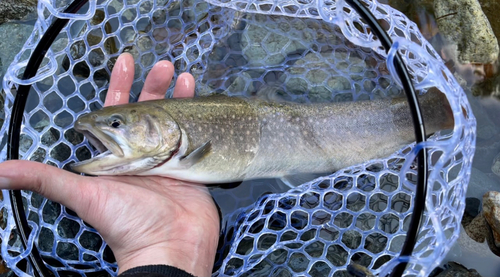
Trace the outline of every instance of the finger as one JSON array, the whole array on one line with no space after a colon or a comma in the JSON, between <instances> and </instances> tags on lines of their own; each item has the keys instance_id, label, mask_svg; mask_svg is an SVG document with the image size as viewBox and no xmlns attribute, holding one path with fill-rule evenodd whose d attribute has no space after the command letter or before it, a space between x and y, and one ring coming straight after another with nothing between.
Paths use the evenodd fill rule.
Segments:
<instances>
[{"instance_id":1,"label":"finger","mask_svg":"<svg viewBox=\"0 0 500 277\"><path fill-rule=\"evenodd\" d=\"M174 73L174 69L173 64L169 61L160 61L156 63L149 73L146 79L143 89L139 98L139 101L145 101L150 100L163 99L169 87L173 77Z\"/></svg>"},{"instance_id":2,"label":"finger","mask_svg":"<svg viewBox=\"0 0 500 277\"><path fill-rule=\"evenodd\" d=\"M194 78L191 74L187 73L183 73L178 76L175 86L173 96L175 98L181 98L194 97L195 87L195 82Z\"/></svg>"},{"instance_id":3,"label":"finger","mask_svg":"<svg viewBox=\"0 0 500 277\"><path fill-rule=\"evenodd\" d=\"M109 106L116 105L125 104L129 102L129 96L132 85L134 78L134 60L132 55L128 53L122 53L118 58L116 62L112 71L110 79L110 83L106 97L105 106Z\"/></svg>"},{"instance_id":4,"label":"finger","mask_svg":"<svg viewBox=\"0 0 500 277\"><path fill-rule=\"evenodd\" d=\"M29 161L15 160L0 163L0 188L12 190L28 190L33 191L53 201L60 203L77 212L90 199L86 199L81 195L93 196L91 192L84 193L82 185L85 177L74 174L55 167L40 163Z\"/></svg>"}]
</instances>

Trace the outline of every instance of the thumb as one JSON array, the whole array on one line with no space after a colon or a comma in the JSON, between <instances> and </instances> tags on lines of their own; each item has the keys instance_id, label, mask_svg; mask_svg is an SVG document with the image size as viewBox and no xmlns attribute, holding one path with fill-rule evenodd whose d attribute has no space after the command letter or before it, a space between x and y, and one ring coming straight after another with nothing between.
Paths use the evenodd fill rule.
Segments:
<instances>
[{"instance_id":1,"label":"thumb","mask_svg":"<svg viewBox=\"0 0 500 277\"><path fill-rule=\"evenodd\" d=\"M88 197L93 194L83 189L85 187L84 182L87 177L80 176L58 168L37 162L20 160L13 160L0 163L0 189L19 190L29 190L37 193L53 201L60 203L76 212L89 201ZM88 185L87 190L92 189Z\"/></svg>"}]
</instances>

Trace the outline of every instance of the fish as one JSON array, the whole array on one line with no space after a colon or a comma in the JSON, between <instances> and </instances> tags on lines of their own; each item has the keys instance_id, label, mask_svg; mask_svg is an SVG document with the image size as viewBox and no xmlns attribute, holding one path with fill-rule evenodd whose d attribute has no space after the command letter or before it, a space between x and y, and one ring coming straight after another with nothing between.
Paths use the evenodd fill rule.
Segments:
<instances>
[{"instance_id":1,"label":"fish","mask_svg":"<svg viewBox=\"0 0 500 277\"><path fill-rule=\"evenodd\" d=\"M84 135L101 153L93 158L72 164L72 169L77 172L93 175L153 175L206 184L226 183L263 178L277 178L304 173L332 173L343 168L371 160L387 157L415 140L412 117L405 98L382 99L350 102L318 103L305 104L282 101L269 102L255 97L234 97L222 95L211 95L191 98L154 100L108 107L80 116L74 124L74 129ZM446 97L440 92L429 92L418 97L428 134L453 128L454 124L453 115Z\"/></svg>"}]
</instances>

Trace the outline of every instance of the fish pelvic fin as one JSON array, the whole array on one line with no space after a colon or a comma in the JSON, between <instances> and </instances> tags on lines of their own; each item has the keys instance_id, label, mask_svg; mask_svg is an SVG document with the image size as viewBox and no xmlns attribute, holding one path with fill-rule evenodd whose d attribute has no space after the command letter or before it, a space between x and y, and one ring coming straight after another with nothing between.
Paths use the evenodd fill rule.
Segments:
<instances>
[{"instance_id":1,"label":"fish pelvic fin","mask_svg":"<svg viewBox=\"0 0 500 277\"><path fill-rule=\"evenodd\" d=\"M202 159L208 154L210 153L211 149L211 141L208 141L202 145L194 150L190 153L180 158L180 160L179 164L183 167L188 168L192 166L198 162Z\"/></svg>"}]
</instances>

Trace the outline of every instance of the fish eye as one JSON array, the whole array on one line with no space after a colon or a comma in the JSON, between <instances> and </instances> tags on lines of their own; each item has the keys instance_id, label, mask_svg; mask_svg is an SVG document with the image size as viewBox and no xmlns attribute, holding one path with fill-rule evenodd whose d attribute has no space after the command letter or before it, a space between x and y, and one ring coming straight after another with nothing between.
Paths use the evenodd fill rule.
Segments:
<instances>
[{"instance_id":1,"label":"fish eye","mask_svg":"<svg viewBox=\"0 0 500 277\"><path fill-rule=\"evenodd\" d=\"M118 128L121 124L121 122L119 120L115 119L111 122L110 126L111 124L111 127L116 128Z\"/></svg>"},{"instance_id":2,"label":"fish eye","mask_svg":"<svg viewBox=\"0 0 500 277\"><path fill-rule=\"evenodd\" d=\"M122 117L123 116L118 115L114 115L109 119L108 124L109 126L115 128L119 128L120 126L124 121Z\"/></svg>"}]
</instances>

